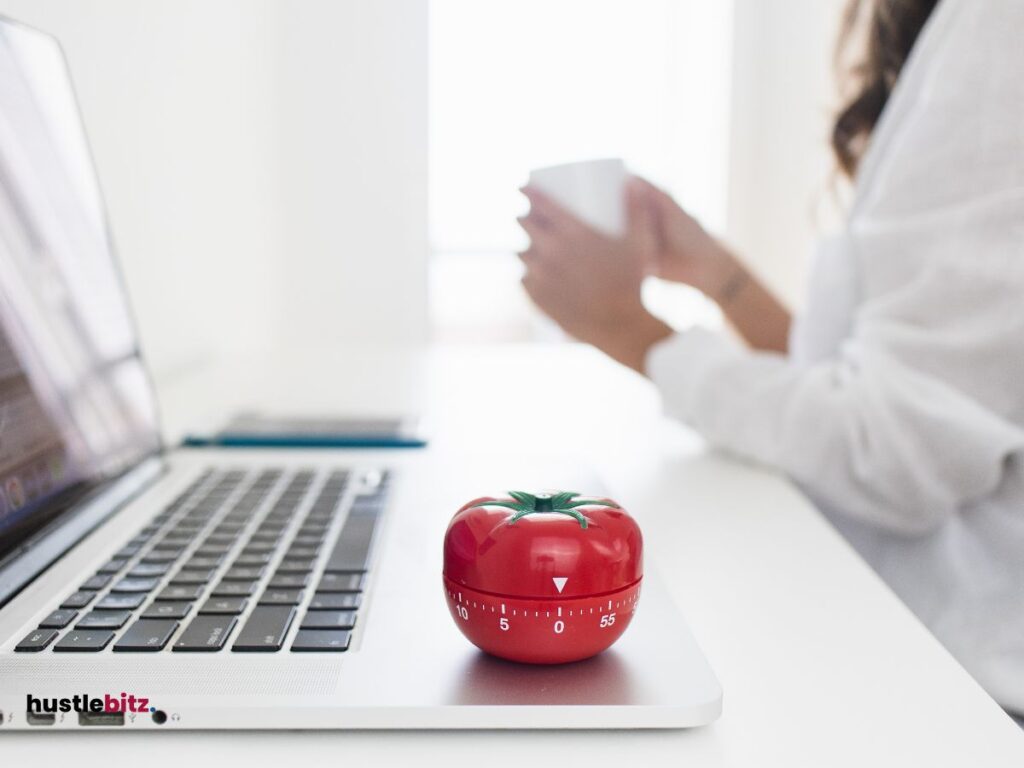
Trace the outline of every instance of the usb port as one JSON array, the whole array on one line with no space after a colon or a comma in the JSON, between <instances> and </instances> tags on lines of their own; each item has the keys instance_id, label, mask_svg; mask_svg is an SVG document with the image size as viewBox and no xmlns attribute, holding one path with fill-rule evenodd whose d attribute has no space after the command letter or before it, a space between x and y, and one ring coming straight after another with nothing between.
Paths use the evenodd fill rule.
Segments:
<instances>
[{"instance_id":1,"label":"usb port","mask_svg":"<svg viewBox=\"0 0 1024 768\"><path fill-rule=\"evenodd\" d=\"M56 716L54 713L39 713L30 710L26 712L26 720L30 726L51 726L55 724Z\"/></svg>"},{"instance_id":2,"label":"usb port","mask_svg":"<svg viewBox=\"0 0 1024 768\"><path fill-rule=\"evenodd\" d=\"M78 721L80 726L124 726L124 712L78 712Z\"/></svg>"}]
</instances>

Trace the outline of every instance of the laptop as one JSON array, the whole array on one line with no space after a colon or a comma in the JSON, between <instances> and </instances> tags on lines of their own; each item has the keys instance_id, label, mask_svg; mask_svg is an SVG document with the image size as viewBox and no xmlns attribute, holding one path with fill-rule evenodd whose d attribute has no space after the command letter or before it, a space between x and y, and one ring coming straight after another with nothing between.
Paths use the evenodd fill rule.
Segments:
<instances>
[{"instance_id":1,"label":"laptop","mask_svg":"<svg viewBox=\"0 0 1024 768\"><path fill-rule=\"evenodd\" d=\"M721 713L721 688L657 576L648 566L636 619L615 647L585 662L533 667L490 658L463 639L446 608L440 570L442 536L458 499L477 495L487 473L459 480L432 451L169 448L161 443L155 395L144 364L108 234L105 213L64 57L53 37L0 18L0 730L27 730L444 728L678 728L707 724ZM552 481L559 468L501 465L508 482Z\"/></svg>"}]
</instances>

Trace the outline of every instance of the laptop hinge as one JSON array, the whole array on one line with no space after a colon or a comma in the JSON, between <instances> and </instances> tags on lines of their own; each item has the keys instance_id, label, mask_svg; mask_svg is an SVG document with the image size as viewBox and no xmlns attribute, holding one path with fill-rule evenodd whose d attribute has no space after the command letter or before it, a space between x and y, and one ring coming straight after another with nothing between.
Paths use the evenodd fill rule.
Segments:
<instances>
[{"instance_id":1,"label":"laptop hinge","mask_svg":"<svg viewBox=\"0 0 1024 768\"><path fill-rule=\"evenodd\" d=\"M5 563L0 569L0 608L4 605L96 528L156 480L165 471L165 463L158 455L145 460L84 498L44 529L24 542L21 547L5 557Z\"/></svg>"}]
</instances>

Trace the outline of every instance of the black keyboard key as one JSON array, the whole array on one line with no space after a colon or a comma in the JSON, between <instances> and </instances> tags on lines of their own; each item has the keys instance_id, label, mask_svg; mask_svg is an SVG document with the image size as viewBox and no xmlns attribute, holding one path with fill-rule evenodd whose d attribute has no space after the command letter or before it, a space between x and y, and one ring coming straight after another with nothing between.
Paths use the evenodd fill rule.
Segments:
<instances>
[{"instance_id":1,"label":"black keyboard key","mask_svg":"<svg viewBox=\"0 0 1024 768\"><path fill-rule=\"evenodd\" d=\"M142 613L142 618L149 619L182 619L189 613L192 604L189 602L155 602Z\"/></svg>"},{"instance_id":2,"label":"black keyboard key","mask_svg":"<svg viewBox=\"0 0 1024 768\"><path fill-rule=\"evenodd\" d=\"M308 629L298 631L291 647L292 652L342 652L348 649L351 639L351 632L344 630L334 630Z\"/></svg>"},{"instance_id":3,"label":"black keyboard key","mask_svg":"<svg viewBox=\"0 0 1024 768\"><path fill-rule=\"evenodd\" d=\"M128 544L113 556L118 559L129 559L139 552L141 548L141 544Z\"/></svg>"},{"instance_id":4,"label":"black keyboard key","mask_svg":"<svg viewBox=\"0 0 1024 768\"><path fill-rule=\"evenodd\" d=\"M363 590L365 578L365 574L351 574L325 573L321 579L316 592L327 593L334 593L359 592Z\"/></svg>"},{"instance_id":5,"label":"black keyboard key","mask_svg":"<svg viewBox=\"0 0 1024 768\"><path fill-rule=\"evenodd\" d=\"M248 602L247 598L241 597L210 597L199 610L199 615L239 615L244 611Z\"/></svg>"},{"instance_id":6,"label":"black keyboard key","mask_svg":"<svg viewBox=\"0 0 1024 768\"><path fill-rule=\"evenodd\" d=\"M16 645L14 650L17 652L38 652L43 650L59 635L55 629L43 629L36 629L31 632Z\"/></svg>"},{"instance_id":7,"label":"black keyboard key","mask_svg":"<svg viewBox=\"0 0 1024 768\"><path fill-rule=\"evenodd\" d=\"M233 616L205 615L198 615L192 621L172 647L174 652L215 652L222 649L237 623L237 618Z\"/></svg>"},{"instance_id":8,"label":"black keyboard key","mask_svg":"<svg viewBox=\"0 0 1024 768\"><path fill-rule=\"evenodd\" d=\"M113 558L100 568L98 572L105 574L113 574L119 572L127 563L129 559L117 558Z\"/></svg>"},{"instance_id":9,"label":"black keyboard key","mask_svg":"<svg viewBox=\"0 0 1024 768\"><path fill-rule=\"evenodd\" d=\"M80 589L88 591L97 591L102 589L108 584L112 577L110 574L98 573L81 585Z\"/></svg>"},{"instance_id":10,"label":"black keyboard key","mask_svg":"<svg viewBox=\"0 0 1024 768\"><path fill-rule=\"evenodd\" d=\"M297 589L267 589L260 598L259 605L297 605L301 602L303 595L303 590Z\"/></svg>"},{"instance_id":11,"label":"black keyboard key","mask_svg":"<svg viewBox=\"0 0 1024 768\"><path fill-rule=\"evenodd\" d=\"M79 620L76 625L76 629L116 629L122 627L131 617L131 611L127 610L94 610Z\"/></svg>"},{"instance_id":12,"label":"black keyboard key","mask_svg":"<svg viewBox=\"0 0 1024 768\"><path fill-rule=\"evenodd\" d=\"M247 597L252 594L256 586L257 581L249 581L245 582L239 581L222 581L212 590L212 595L220 597L241 596Z\"/></svg>"},{"instance_id":13,"label":"black keyboard key","mask_svg":"<svg viewBox=\"0 0 1024 768\"><path fill-rule=\"evenodd\" d=\"M96 604L95 608L106 610L132 610L139 607L146 598L146 594L136 593L123 593L115 594L111 593L106 596Z\"/></svg>"},{"instance_id":14,"label":"black keyboard key","mask_svg":"<svg viewBox=\"0 0 1024 768\"><path fill-rule=\"evenodd\" d=\"M291 546L284 557L290 559L307 559L314 562L320 550L320 547L303 547Z\"/></svg>"},{"instance_id":15,"label":"black keyboard key","mask_svg":"<svg viewBox=\"0 0 1024 768\"><path fill-rule=\"evenodd\" d=\"M286 574L276 573L267 586L272 589L286 589L301 588L306 586L310 577L306 574Z\"/></svg>"},{"instance_id":16,"label":"black keyboard key","mask_svg":"<svg viewBox=\"0 0 1024 768\"><path fill-rule=\"evenodd\" d=\"M141 559L143 563L166 564L174 562L180 555L180 550L153 550Z\"/></svg>"},{"instance_id":17,"label":"black keyboard key","mask_svg":"<svg viewBox=\"0 0 1024 768\"><path fill-rule=\"evenodd\" d=\"M96 592L84 591L79 591L70 596L61 604L60 608L73 609L79 609L88 605L96 597Z\"/></svg>"},{"instance_id":18,"label":"black keyboard key","mask_svg":"<svg viewBox=\"0 0 1024 768\"><path fill-rule=\"evenodd\" d=\"M361 602L361 594L355 593L316 593L313 598L309 606L309 610L350 610L358 608Z\"/></svg>"},{"instance_id":19,"label":"black keyboard key","mask_svg":"<svg viewBox=\"0 0 1024 768\"><path fill-rule=\"evenodd\" d=\"M73 630L65 635L54 647L54 652L97 652L103 650L111 641L115 637L113 632L102 630Z\"/></svg>"},{"instance_id":20,"label":"black keyboard key","mask_svg":"<svg viewBox=\"0 0 1024 768\"><path fill-rule=\"evenodd\" d=\"M308 558L285 559L279 565L276 573L281 574L302 574L311 572L315 564L315 558L307 557Z\"/></svg>"},{"instance_id":21,"label":"black keyboard key","mask_svg":"<svg viewBox=\"0 0 1024 768\"><path fill-rule=\"evenodd\" d=\"M183 566L188 569L212 569L218 566L223 557L201 556L194 556Z\"/></svg>"},{"instance_id":22,"label":"black keyboard key","mask_svg":"<svg viewBox=\"0 0 1024 768\"><path fill-rule=\"evenodd\" d=\"M300 629L352 629L355 625L357 615L355 611L309 611L300 625Z\"/></svg>"},{"instance_id":23,"label":"black keyboard key","mask_svg":"<svg viewBox=\"0 0 1024 768\"><path fill-rule=\"evenodd\" d=\"M147 563L139 563L128 572L128 577L135 578L146 578L163 576L169 568L169 564Z\"/></svg>"},{"instance_id":24,"label":"black keyboard key","mask_svg":"<svg viewBox=\"0 0 1024 768\"><path fill-rule=\"evenodd\" d=\"M77 610L69 609L57 609L52 612L39 623L39 628L62 628L68 625L78 614Z\"/></svg>"},{"instance_id":25,"label":"black keyboard key","mask_svg":"<svg viewBox=\"0 0 1024 768\"><path fill-rule=\"evenodd\" d=\"M280 650L287 632L295 616L296 608L289 606L258 606L253 610L232 647L232 651L259 652L271 652Z\"/></svg>"},{"instance_id":26,"label":"black keyboard key","mask_svg":"<svg viewBox=\"0 0 1024 768\"><path fill-rule=\"evenodd\" d=\"M241 566L230 568L225 574L223 579L227 581L249 581L258 579L262 577L265 571L265 567L261 566Z\"/></svg>"},{"instance_id":27,"label":"black keyboard key","mask_svg":"<svg viewBox=\"0 0 1024 768\"><path fill-rule=\"evenodd\" d=\"M174 619L143 619L138 620L127 630L113 647L113 652L155 652L163 649L180 624Z\"/></svg>"},{"instance_id":28,"label":"black keyboard key","mask_svg":"<svg viewBox=\"0 0 1024 768\"><path fill-rule=\"evenodd\" d=\"M111 592L116 593L147 593L153 590L159 582L159 578L133 578L127 577L122 579L112 587Z\"/></svg>"},{"instance_id":29,"label":"black keyboard key","mask_svg":"<svg viewBox=\"0 0 1024 768\"><path fill-rule=\"evenodd\" d=\"M211 579L215 571L212 569L194 570L188 569L183 569L174 576L172 583L176 585L188 585L207 584Z\"/></svg>"},{"instance_id":30,"label":"black keyboard key","mask_svg":"<svg viewBox=\"0 0 1024 768\"><path fill-rule=\"evenodd\" d=\"M252 553L242 554L235 560L234 565L238 566L265 565L271 560L271 553L260 552L262 553Z\"/></svg>"},{"instance_id":31,"label":"black keyboard key","mask_svg":"<svg viewBox=\"0 0 1024 768\"><path fill-rule=\"evenodd\" d=\"M272 552L277 548L276 537L274 541L260 540L251 542L245 547L244 554L268 552Z\"/></svg>"},{"instance_id":32,"label":"black keyboard key","mask_svg":"<svg viewBox=\"0 0 1024 768\"><path fill-rule=\"evenodd\" d=\"M154 598L158 601L192 601L198 599L204 590L204 586L200 585L168 585Z\"/></svg>"},{"instance_id":33,"label":"black keyboard key","mask_svg":"<svg viewBox=\"0 0 1024 768\"><path fill-rule=\"evenodd\" d=\"M353 507L343 525L325 568L326 572L361 572L366 570L369 559L371 546L378 518L376 508Z\"/></svg>"}]
</instances>

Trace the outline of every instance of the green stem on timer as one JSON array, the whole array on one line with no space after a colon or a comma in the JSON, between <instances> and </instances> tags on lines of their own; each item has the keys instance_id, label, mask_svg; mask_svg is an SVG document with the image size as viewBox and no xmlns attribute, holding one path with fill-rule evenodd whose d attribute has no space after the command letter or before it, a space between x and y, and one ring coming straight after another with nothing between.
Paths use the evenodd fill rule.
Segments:
<instances>
[{"instance_id":1,"label":"green stem on timer","mask_svg":"<svg viewBox=\"0 0 1024 768\"><path fill-rule=\"evenodd\" d=\"M555 513L568 515L577 520L582 528L587 529L588 519L575 508L587 505L595 505L618 508L618 505L611 501L590 499L578 499L579 492L561 492L551 495L545 494L535 495L520 491L509 491L509 495L514 501L493 500L479 503L478 507L496 506L510 509L516 512L508 521L510 525L527 515L539 513Z\"/></svg>"}]
</instances>

